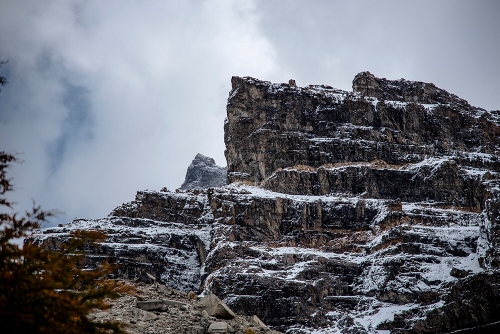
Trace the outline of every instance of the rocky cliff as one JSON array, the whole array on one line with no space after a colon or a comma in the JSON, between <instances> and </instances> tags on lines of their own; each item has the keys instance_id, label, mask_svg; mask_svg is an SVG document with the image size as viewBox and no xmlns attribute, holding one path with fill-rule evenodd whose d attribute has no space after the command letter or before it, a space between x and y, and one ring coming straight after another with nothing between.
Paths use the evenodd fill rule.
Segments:
<instances>
[{"instance_id":1,"label":"rocky cliff","mask_svg":"<svg viewBox=\"0 0 500 334\"><path fill-rule=\"evenodd\" d=\"M215 160L198 153L188 168L184 182L179 189L192 189L199 188L220 187L226 185L227 172L227 168L216 165Z\"/></svg>"},{"instance_id":2,"label":"rocky cliff","mask_svg":"<svg viewBox=\"0 0 500 334\"><path fill-rule=\"evenodd\" d=\"M285 84L278 85L249 78L232 77L233 89L228 103L225 130L226 154L229 181L248 181L257 186L280 169L303 165L315 168L337 163L370 162L378 159L390 165L400 165L420 162L429 157L453 157L458 164L469 167L487 168L497 170L500 164L496 153L500 142L499 113L473 107L463 100L431 84L403 80L391 81L376 78L367 71L356 75L353 84L354 92L346 92L327 86L311 86L302 88Z\"/></svg>"},{"instance_id":3,"label":"rocky cliff","mask_svg":"<svg viewBox=\"0 0 500 334\"><path fill-rule=\"evenodd\" d=\"M233 77L227 107L227 119L224 125L229 185L172 192L140 191L133 202L119 206L106 218L98 220L78 220L61 227L42 230L36 237L36 242L59 243L71 229L90 228L107 231L108 239L98 252L89 253L89 264L107 259L122 265L116 274L131 279L147 272L166 285L187 291L215 292L236 312L249 315L255 314L267 324L290 333L375 333L386 330L395 333L497 332L500 326L500 157L500 113L471 106L468 102L429 83L377 78L367 71L355 76L352 93L325 86L298 87L293 84L275 84L251 78Z\"/></svg>"}]
</instances>

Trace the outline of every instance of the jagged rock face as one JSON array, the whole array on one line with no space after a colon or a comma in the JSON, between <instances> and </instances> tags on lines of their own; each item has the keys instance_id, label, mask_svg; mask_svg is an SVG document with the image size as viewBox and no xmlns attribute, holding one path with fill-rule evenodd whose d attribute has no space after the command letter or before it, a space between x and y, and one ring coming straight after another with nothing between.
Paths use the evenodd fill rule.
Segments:
<instances>
[{"instance_id":1,"label":"jagged rock face","mask_svg":"<svg viewBox=\"0 0 500 334\"><path fill-rule=\"evenodd\" d=\"M437 87L433 83L428 83L412 81L408 81L404 79L396 80L388 80L384 78L378 78L369 72L361 72L354 77L353 84L353 91L363 94L365 96L374 97L380 100L385 100L407 102L414 102L424 104L444 104L455 105L461 108L466 108L470 107L467 102L457 96Z\"/></svg>"},{"instance_id":2,"label":"jagged rock face","mask_svg":"<svg viewBox=\"0 0 500 334\"><path fill-rule=\"evenodd\" d=\"M498 112L487 112L431 84L403 80L389 81L364 72L357 75L353 83L354 92L345 92L326 86L299 87L235 77L228 102L225 135L229 185L172 192L141 191L131 203L121 205L103 220L78 220L63 227L44 230L34 240L56 245L74 228L97 228L107 231L108 239L99 250L89 250L89 262L110 258L121 265L117 275L133 279L146 271L168 286L216 293L235 312L258 316L267 324L291 333L304 333L320 327L324 333L375 333L379 330L388 330L392 333L421 333L450 332L465 328L487 328L494 333L500 305L499 280L500 252L500 118Z\"/></svg>"},{"instance_id":3,"label":"jagged rock face","mask_svg":"<svg viewBox=\"0 0 500 334\"><path fill-rule=\"evenodd\" d=\"M316 168L326 164L345 162L367 162L377 159L396 165L421 161L430 156L454 156L461 164L472 167L483 166L499 170L498 148L500 141L500 131L497 114L470 106L467 102L429 84L375 79L365 73L357 76L354 82L358 91L362 91L363 82L368 82L368 87L378 84L377 89L365 89L370 95L346 92L326 86L295 87L284 84L279 85L250 78L233 77L231 91L227 107L228 116L225 126L226 157L228 164L228 182L247 181L257 185L280 168L304 165ZM417 101L405 102L405 93L398 94L400 90L416 97ZM379 90L387 87L397 87L382 96ZM435 87L432 92L425 88L420 93L417 87ZM415 103L423 100L428 104Z\"/></svg>"},{"instance_id":4,"label":"jagged rock face","mask_svg":"<svg viewBox=\"0 0 500 334\"><path fill-rule=\"evenodd\" d=\"M352 164L336 166L324 166L319 168L295 167L287 168L276 171L260 185L264 188L286 193L310 195L324 195L339 192L345 192L356 195L363 195L370 198L398 198L403 201L432 201L455 206L466 207L470 210L480 211L484 209L485 200L491 196L482 183L474 174L475 169L463 168L459 167L455 160L439 159L426 159L423 164L408 164L403 166L382 164L377 162Z\"/></svg>"},{"instance_id":5,"label":"jagged rock face","mask_svg":"<svg viewBox=\"0 0 500 334\"><path fill-rule=\"evenodd\" d=\"M175 222L187 224L198 222L199 218L206 214L205 209L207 199L206 196L206 191L196 189L190 192L183 192L175 193L168 191L164 192L146 191L139 191L136 196L135 201L121 205L113 210L109 216L151 219L155 221L170 222Z\"/></svg>"},{"instance_id":6,"label":"jagged rock face","mask_svg":"<svg viewBox=\"0 0 500 334\"><path fill-rule=\"evenodd\" d=\"M184 182L180 188L185 189L205 188L214 187L220 187L226 184L227 172L227 167L222 167L215 164L215 160L198 153L188 168Z\"/></svg>"},{"instance_id":7,"label":"jagged rock face","mask_svg":"<svg viewBox=\"0 0 500 334\"><path fill-rule=\"evenodd\" d=\"M44 229L42 234L35 235L34 241L36 244L43 243L54 246L68 238L71 231L82 229L101 230L107 234L107 241L98 249L87 249L87 266L94 267L106 260L118 266L114 274L118 277L129 279L137 279L142 273L148 273L156 277L162 282L168 282L171 287L186 291L198 289L200 280L200 268L204 255L202 251L209 247L210 226L204 225L198 225L194 227L180 223L154 221L146 218L112 217L93 220L78 219L61 227Z\"/></svg>"},{"instance_id":8,"label":"jagged rock face","mask_svg":"<svg viewBox=\"0 0 500 334\"><path fill-rule=\"evenodd\" d=\"M398 334L423 333L447 333L455 331L457 328L466 329L458 332L471 334L472 333L498 333L500 329L500 276L498 272L489 274L481 273L461 280L451 288L449 294L444 298L445 304L442 308L437 308L433 310L424 318L419 317L414 310L407 311L395 317L393 332ZM407 319L415 318L413 328L407 328Z\"/></svg>"},{"instance_id":9,"label":"jagged rock face","mask_svg":"<svg viewBox=\"0 0 500 334\"><path fill-rule=\"evenodd\" d=\"M226 155L229 182L241 181L282 193L304 195L342 194L377 199L397 199L403 202L399 221L382 233L380 244L367 243L365 251L374 262L369 266L361 262L362 280L344 286L360 285L351 290L340 290L344 296L353 296L351 308L364 309L360 305L367 301L359 296L376 296L377 302L403 304L418 303L425 305L439 302L450 285L449 278L439 283L423 276L428 271L439 270L445 258L475 259L498 267L499 222L498 211L500 128L498 114L471 106L466 101L431 84L403 80L392 81L377 78L368 72L357 74L353 82L354 94L324 86L295 87L284 84L279 85L250 78L233 77L231 91L227 106L228 116L225 126ZM468 322L477 326L495 320L490 316L478 316L470 312L460 320L441 326L443 331L464 327ZM279 304L280 310L306 322L301 316L307 313L303 303L286 298L292 305ZM429 315L430 322L419 322L412 317L405 319L402 327L414 327L414 332L432 332L433 315ZM451 267L446 274L456 278L468 277L472 271ZM302 291L296 295L326 300L319 290L309 295L297 286L288 290ZM252 291L240 291L240 306L247 304ZM336 309L335 305L324 306L324 302L316 305L321 309ZM241 277L240 284L223 282L215 286L241 286ZM234 291L220 291L222 295L234 295ZM271 303L279 297L274 295L265 301ZM399 318L391 328L397 332ZM374 280L365 268L379 277ZM345 321L337 312L336 321ZM342 228L354 230L352 226L346 225ZM488 304L486 313L493 312ZM259 305L265 304L260 296ZM350 276L343 273L341 279ZM336 286L332 281L327 286Z\"/></svg>"},{"instance_id":10,"label":"jagged rock face","mask_svg":"<svg viewBox=\"0 0 500 334\"><path fill-rule=\"evenodd\" d=\"M135 279L144 271L154 275L162 283L188 291L200 288L219 294L233 310L246 314L256 314L270 325L285 329L298 326L351 326L374 313L397 307L415 312L409 305L430 311L445 297L449 286L461 280L457 276L469 278L472 273L480 271L476 250L480 233L481 213L439 208L426 203L419 204L357 197L287 195L244 186L229 186L202 192L139 192L135 201L117 208L109 218L93 221L78 220L59 228L47 229L39 238L63 239L70 230L80 228L97 228L108 232L108 239L99 251L89 254L89 260L98 262L107 258L120 265L117 276ZM208 253L204 263L198 249L200 240ZM399 322L386 325L396 330L402 321L396 317ZM168 210L160 214L162 208L171 208L175 214ZM360 326L358 333L366 332L366 327ZM153 212L155 220L148 219Z\"/></svg>"}]
</instances>

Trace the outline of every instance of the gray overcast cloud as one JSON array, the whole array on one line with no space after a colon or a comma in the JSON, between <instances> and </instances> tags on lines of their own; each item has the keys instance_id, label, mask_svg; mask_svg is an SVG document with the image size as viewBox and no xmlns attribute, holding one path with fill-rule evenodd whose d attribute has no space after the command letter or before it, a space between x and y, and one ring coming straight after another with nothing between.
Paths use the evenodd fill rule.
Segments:
<instances>
[{"instance_id":1,"label":"gray overcast cloud","mask_svg":"<svg viewBox=\"0 0 500 334\"><path fill-rule=\"evenodd\" d=\"M64 212L53 224L68 221L76 217L98 218L105 216L117 205L132 200L137 190L180 187L190 162L198 152L213 157L219 165L224 165L223 123L231 75L250 76L275 82L284 82L293 77L298 85L325 84L348 90L355 74L367 70L383 78L429 81L485 109L500 109L500 61L500 2L447 0L435 1L209 1L29 1L3 0L0 4L0 59L9 61L0 71L10 82L0 91L0 149L22 153L23 164L14 166L11 171L17 190L13 195L20 211L31 206L31 197L47 209L56 208Z\"/></svg>"}]
</instances>

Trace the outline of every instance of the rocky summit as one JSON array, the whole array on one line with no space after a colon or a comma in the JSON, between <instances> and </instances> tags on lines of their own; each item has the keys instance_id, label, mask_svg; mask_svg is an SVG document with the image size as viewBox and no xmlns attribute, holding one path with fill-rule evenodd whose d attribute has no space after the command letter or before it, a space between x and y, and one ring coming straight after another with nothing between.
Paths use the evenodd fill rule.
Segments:
<instances>
[{"instance_id":1,"label":"rocky summit","mask_svg":"<svg viewBox=\"0 0 500 334\"><path fill-rule=\"evenodd\" d=\"M63 226L39 231L33 241L55 246L76 229L96 229L105 231L108 236L99 249L87 252L89 265L107 260L121 265L115 275L123 280L150 277L169 287L208 295L215 294L235 313L259 318L270 328L290 333L498 333L500 326L500 111L486 111L430 83L377 78L367 71L354 77L352 93L324 85L298 86L293 82L277 84L248 77L233 77L227 105L227 118L224 125L228 184L219 186L187 186L200 178L187 176L182 188L175 191L140 191L132 202L119 206L106 218L94 220L76 220ZM213 331L243 333L243 327L200 324L199 333ZM197 156L189 168L194 170L202 159Z\"/></svg>"},{"instance_id":2,"label":"rocky summit","mask_svg":"<svg viewBox=\"0 0 500 334\"><path fill-rule=\"evenodd\" d=\"M198 153L188 168L184 182L179 189L192 189L199 188L220 187L226 185L227 172L227 168L216 165L215 160Z\"/></svg>"}]
</instances>

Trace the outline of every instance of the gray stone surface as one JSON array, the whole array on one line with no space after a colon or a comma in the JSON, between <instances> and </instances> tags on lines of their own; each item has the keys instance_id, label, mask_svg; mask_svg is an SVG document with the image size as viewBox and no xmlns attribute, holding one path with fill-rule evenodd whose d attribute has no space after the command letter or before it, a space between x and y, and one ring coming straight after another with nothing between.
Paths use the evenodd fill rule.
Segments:
<instances>
[{"instance_id":1,"label":"gray stone surface","mask_svg":"<svg viewBox=\"0 0 500 334\"><path fill-rule=\"evenodd\" d=\"M215 295L213 293L209 293L203 297L196 303L195 308L199 310L206 311L208 315L218 318L225 319L231 319L235 317L234 312L223 302Z\"/></svg>"},{"instance_id":2,"label":"gray stone surface","mask_svg":"<svg viewBox=\"0 0 500 334\"><path fill-rule=\"evenodd\" d=\"M375 97L380 100L421 103L424 104L444 104L462 106L468 106L467 102L457 96L437 87L432 83L404 80L406 79L392 80L388 80L384 78L378 78L369 72L361 72L354 77L353 84L353 91L360 93L366 96Z\"/></svg>"},{"instance_id":3,"label":"gray stone surface","mask_svg":"<svg viewBox=\"0 0 500 334\"><path fill-rule=\"evenodd\" d=\"M215 323L211 323L208 329L208 333L213 334L223 333L227 333L228 331L228 324L225 322L213 322Z\"/></svg>"},{"instance_id":4,"label":"gray stone surface","mask_svg":"<svg viewBox=\"0 0 500 334\"><path fill-rule=\"evenodd\" d=\"M196 326L188 327L186 330L186 334L205 334L206 332L204 327L195 325Z\"/></svg>"},{"instance_id":5,"label":"gray stone surface","mask_svg":"<svg viewBox=\"0 0 500 334\"><path fill-rule=\"evenodd\" d=\"M379 159L394 165L419 162L430 156L454 156L461 164L472 166L477 163L488 168L500 168L500 161L496 153L500 142L500 131L497 114L472 106L465 101L431 84L401 80L390 81L376 78L367 72L358 74L353 82L355 93L340 90L327 86L297 87L285 84L275 84L248 77L232 77L232 88L227 106L227 120L225 127L226 158L228 165L228 182L242 181L257 185L279 169L302 165L317 168L326 164L364 162ZM477 152L492 156L491 161L478 161L469 154Z\"/></svg>"},{"instance_id":6,"label":"gray stone surface","mask_svg":"<svg viewBox=\"0 0 500 334\"><path fill-rule=\"evenodd\" d=\"M135 289L135 297L127 294L123 294L117 299L110 300L110 308L105 310L97 310L88 317L98 321L105 320L114 320L126 324L126 333L133 334L163 333L176 334L205 334L210 325L214 323L212 327L212 332L216 333L222 331L224 333L226 331L233 334L245 334L248 328L256 328L252 320L248 317L237 315L232 319L223 321L227 325L217 324L217 319L208 315L204 316L201 312L194 309L195 301L188 298L184 292L168 288L161 292L156 289L154 285L146 285L140 282L134 281L122 281L123 283L133 285ZM162 300L167 294L171 299L169 300L189 305L189 310L180 312L177 307L171 307L167 310L158 310L153 313L135 307L136 298L146 300ZM260 334L278 334L280 333L267 329L259 329Z\"/></svg>"},{"instance_id":7,"label":"gray stone surface","mask_svg":"<svg viewBox=\"0 0 500 334\"><path fill-rule=\"evenodd\" d=\"M164 304L164 302L160 300L150 300L146 301L137 301L137 307L143 310L149 311L152 310L160 310Z\"/></svg>"},{"instance_id":8,"label":"gray stone surface","mask_svg":"<svg viewBox=\"0 0 500 334\"><path fill-rule=\"evenodd\" d=\"M157 318L157 315L151 312L150 312L136 308L133 308L132 311L132 315L138 319L144 321L148 321L153 320Z\"/></svg>"},{"instance_id":9,"label":"gray stone surface","mask_svg":"<svg viewBox=\"0 0 500 334\"><path fill-rule=\"evenodd\" d=\"M187 306L188 304L183 302L175 301L176 300L163 299L162 302L166 305L168 306L179 307Z\"/></svg>"},{"instance_id":10,"label":"gray stone surface","mask_svg":"<svg viewBox=\"0 0 500 334\"><path fill-rule=\"evenodd\" d=\"M225 185L227 176L227 168L216 165L215 160L198 153L188 168L184 182L180 188L183 189L193 189L200 188L219 187Z\"/></svg>"}]
</instances>

